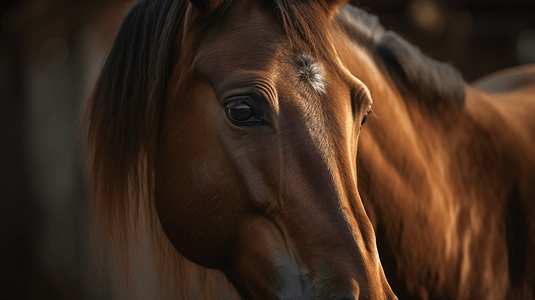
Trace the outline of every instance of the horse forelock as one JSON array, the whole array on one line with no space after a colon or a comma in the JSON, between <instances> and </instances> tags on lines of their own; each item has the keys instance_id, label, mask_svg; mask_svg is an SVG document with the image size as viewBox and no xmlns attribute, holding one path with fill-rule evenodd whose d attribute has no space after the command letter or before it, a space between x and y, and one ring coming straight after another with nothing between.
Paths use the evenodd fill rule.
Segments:
<instances>
[{"instance_id":1,"label":"horse forelock","mask_svg":"<svg viewBox=\"0 0 535 300\"><path fill-rule=\"evenodd\" d=\"M466 83L459 71L449 64L439 62L425 55L415 46L409 43L394 32L386 30L379 22L378 18L356 7L346 5L340 10L342 18L339 19L341 26L351 38L364 45L369 49L378 61L380 65L384 67L402 93L410 93L426 106L432 108L439 106L452 107L464 107Z\"/></svg>"},{"instance_id":2,"label":"horse forelock","mask_svg":"<svg viewBox=\"0 0 535 300\"><path fill-rule=\"evenodd\" d=\"M315 1L285 0L273 0L275 11L295 52L300 54L305 53L326 64L336 65L336 54L331 42L337 32L329 31L338 28L328 25L337 25L330 20L330 16L324 12L324 8L320 2Z\"/></svg>"}]
</instances>

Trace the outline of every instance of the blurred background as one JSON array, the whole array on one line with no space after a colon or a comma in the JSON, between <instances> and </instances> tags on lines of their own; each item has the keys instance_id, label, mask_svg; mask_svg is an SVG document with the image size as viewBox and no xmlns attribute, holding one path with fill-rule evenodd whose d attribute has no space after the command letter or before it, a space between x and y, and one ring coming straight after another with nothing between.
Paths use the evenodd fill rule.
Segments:
<instances>
[{"instance_id":1,"label":"blurred background","mask_svg":"<svg viewBox=\"0 0 535 300\"><path fill-rule=\"evenodd\" d=\"M80 142L76 138L76 122L80 108L90 92L124 14L133 1L115 0L29 0L9 1L3 0L0 5L0 268L0 299L122 299L130 297L113 292L113 285L106 274L99 278L88 235L87 200ZM396 31L434 58L451 63L458 68L469 82L491 72L507 67L535 62L535 0L361 0L353 2L379 17L385 27ZM140 299L157 299L149 287L135 289L134 294Z\"/></svg>"}]
</instances>

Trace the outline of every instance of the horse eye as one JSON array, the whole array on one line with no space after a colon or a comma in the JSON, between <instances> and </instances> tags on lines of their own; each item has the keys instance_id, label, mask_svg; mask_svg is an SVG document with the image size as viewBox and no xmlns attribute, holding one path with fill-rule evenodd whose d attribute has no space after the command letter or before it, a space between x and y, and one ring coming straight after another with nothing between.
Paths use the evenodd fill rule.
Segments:
<instances>
[{"instance_id":1,"label":"horse eye","mask_svg":"<svg viewBox=\"0 0 535 300\"><path fill-rule=\"evenodd\" d=\"M239 124L247 121L254 120L256 116L250 104L246 101L239 99L241 100L235 100L228 103L225 108L227 116L231 122L235 123L237 125L241 125Z\"/></svg>"},{"instance_id":2,"label":"horse eye","mask_svg":"<svg viewBox=\"0 0 535 300\"><path fill-rule=\"evenodd\" d=\"M361 122L361 126L365 124L364 123L367 121L368 115L368 111L364 116Z\"/></svg>"}]
</instances>

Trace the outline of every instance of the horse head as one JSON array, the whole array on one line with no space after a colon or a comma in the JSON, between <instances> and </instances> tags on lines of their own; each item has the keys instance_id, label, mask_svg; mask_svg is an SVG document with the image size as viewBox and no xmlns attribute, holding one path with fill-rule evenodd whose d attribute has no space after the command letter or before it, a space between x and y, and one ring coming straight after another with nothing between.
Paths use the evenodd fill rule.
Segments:
<instances>
[{"instance_id":1,"label":"horse head","mask_svg":"<svg viewBox=\"0 0 535 300\"><path fill-rule=\"evenodd\" d=\"M365 211L357 189L356 159L359 135L373 102L368 87L344 65L343 58L347 56L341 30L334 19L338 9L345 1L314 0L306 1L214 1L193 0L188 4L178 1L172 4L160 4L169 11L181 7L181 22L177 22L174 31L166 27L174 21L168 13L162 13L154 26L164 32L142 44L148 48L146 58L140 58L148 67L136 66L134 62L123 65L141 69L139 84L148 84L148 88L124 92L132 98L121 107L140 103L131 113L131 126L140 127L144 138L107 138L108 143L118 144L121 139L136 146L146 140L153 146L120 147L129 151L117 163L119 169L123 161L143 155L150 188L159 220L168 239L180 254L200 266L221 270L244 299L387 299L395 298L387 282L378 256L374 231ZM129 13L140 19L146 9L163 10L142 2ZM95 126L100 108L110 104L93 105L89 118ZM119 121L98 125L111 133ZM142 97L161 98L161 102L135 99ZM158 46L166 38L170 41L168 47ZM151 33L151 29L139 26L139 30ZM138 175L139 169L132 167L130 171ZM121 60L129 60L128 55L122 55ZM142 41L145 34L137 34Z\"/></svg>"}]
</instances>

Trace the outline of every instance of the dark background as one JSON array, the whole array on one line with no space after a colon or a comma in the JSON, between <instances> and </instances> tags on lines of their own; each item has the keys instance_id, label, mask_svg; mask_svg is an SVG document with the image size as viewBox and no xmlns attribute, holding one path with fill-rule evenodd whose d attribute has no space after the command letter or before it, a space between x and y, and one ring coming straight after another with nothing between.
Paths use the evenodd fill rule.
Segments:
<instances>
[{"instance_id":1,"label":"dark background","mask_svg":"<svg viewBox=\"0 0 535 300\"><path fill-rule=\"evenodd\" d=\"M81 105L89 93L129 2L120 0L21 0L17 1L2 1L0 7L0 299L110 299L125 298L124 294L112 291L114 284L105 273L99 278L89 238L85 181L81 159L81 145L76 139L76 121ZM535 0L465 0L447 1L415 0L361 0L352 2L379 16L385 27L396 31L434 58L453 63L469 82L488 73L507 67L528 63L535 63ZM141 299L156 299L151 283L140 279L131 296Z\"/></svg>"}]
</instances>

